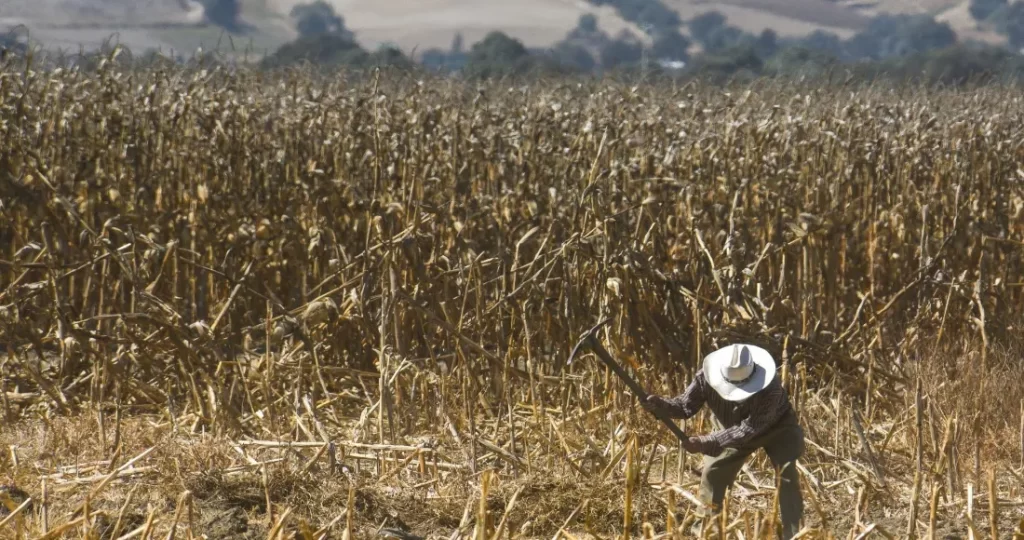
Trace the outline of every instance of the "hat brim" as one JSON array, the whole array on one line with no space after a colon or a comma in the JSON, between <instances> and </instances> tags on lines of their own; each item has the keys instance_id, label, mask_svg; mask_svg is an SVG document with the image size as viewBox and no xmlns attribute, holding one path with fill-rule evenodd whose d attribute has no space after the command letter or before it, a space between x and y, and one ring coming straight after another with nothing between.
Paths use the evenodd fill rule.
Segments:
<instances>
[{"instance_id":1,"label":"hat brim","mask_svg":"<svg viewBox=\"0 0 1024 540\"><path fill-rule=\"evenodd\" d=\"M771 354L762 348L747 344L736 344L740 347L746 347L749 351L755 367L752 377L743 383L738 385L731 382L724 377L722 368L730 363L732 356L732 346L725 347L709 354L704 358L703 371L706 379L710 386L724 399L728 401L741 401L753 395L767 387L775 377L776 371L776 366Z\"/></svg>"}]
</instances>

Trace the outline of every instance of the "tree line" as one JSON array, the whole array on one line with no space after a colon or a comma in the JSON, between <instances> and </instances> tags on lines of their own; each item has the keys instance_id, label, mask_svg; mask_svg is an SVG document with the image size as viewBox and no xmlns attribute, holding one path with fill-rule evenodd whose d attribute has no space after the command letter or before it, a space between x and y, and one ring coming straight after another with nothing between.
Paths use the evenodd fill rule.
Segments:
<instances>
[{"instance_id":1,"label":"tree line","mask_svg":"<svg viewBox=\"0 0 1024 540\"><path fill-rule=\"evenodd\" d=\"M748 80L765 76L917 79L934 83L958 85L974 81L1018 82L1024 72L1024 2L1009 3L1005 0L971 0L970 11L979 24L1006 36L1006 46L997 46L960 39L950 26L927 15L877 14L862 30L846 39L821 30L799 38L782 38L770 29L754 34L730 24L725 16L714 10L685 21L659 0L587 0L593 4L612 6L620 16L643 30L645 37L625 30L614 36L603 31L595 14L582 15L574 28L552 47L541 49L531 48L509 35L495 30L470 47L457 35L449 47L427 49L415 61L396 47L384 45L371 52L360 45L340 14L322 0L295 6L290 14L299 36L259 61L261 68L276 69L299 65L356 70L384 67L428 72L474 79L501 77L622 75L684 79L700 78L713 81ZM208 21L232 32L246 32L236 0L204 0ZM11 33L0 36L0 48L16 52L25 50L24 42ZM136 61L157 60L151 50Z\"/></svg>"},{"instance_id":2,"label":"tree line","mask_svg":"<svg viewBox=\"0 0 1024 540\"><path fill-rule=\"evenodd\" d=\"M293 13L301 37L265 58L262 66L272 68L307 62L316 65L355 67L386 66L418 69L470 78L570 75L642 75L651 77L698 78L722 81L771 76L870 78L914 79L943 84L961 84L981 80L1020 81L1024 63L1020 50L1024 45L1024 2L1009 3L1005 0L971 0L971 12L979 23L1007 36L1007 46L997 46L960 39L949 25L928 15L882 14L873 17L863 29L846 39L821 30L799 38L782 38L770 29L753 34L731 24L721 12L711 11L685 21L659 0L589 0L592 4L612 6L620 16L643 30L645 37L626 31L612 36L602 30L595 14L582 15L574 28L552 47L533 50L511 36L495 30L470 47L457 35L450 47L426 49L415 63L395 48L386 46L372 52L361 49L339 15L323 1L297 7Z\"/></svg>"}]
</instances>

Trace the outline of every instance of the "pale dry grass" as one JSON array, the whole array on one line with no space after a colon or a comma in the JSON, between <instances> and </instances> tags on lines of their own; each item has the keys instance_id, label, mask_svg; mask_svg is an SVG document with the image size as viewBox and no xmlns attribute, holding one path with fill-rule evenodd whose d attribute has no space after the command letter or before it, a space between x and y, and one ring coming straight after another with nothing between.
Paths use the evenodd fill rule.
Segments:
<instances>
[{"instance_id":1,"label":"pale dry grass","mask_svg":"<svg viewBox=\"0 0 1024 540\"><path fill-rule=\"evenodd\" d=\"M430 538L574 535L654 537L690 524L701 459L680 454L668 434L589 356L560 370L579 333L604 316L614 320L600 338L653 392L681 392L703 353L735 339L757 342L775 353L810 440L803 465L809 538L916 533L991 536L992 521L1005 538L1021 519L1021 373L1018 341L1024 199L1020 185L1024 107L1011 89L987 88L969 92L763 85L727 94L713 88L579 86L570 81L476 88L390 76L372 80L201 71L41 73L10 63L0 73L0 179L5 227L0 228L0 285L3 473L13 486L4 531L33 538L65 527L68 538L93 532L184 537L369 537L379 526L407 529ZM773 476L760 455L741 477L729 506L729 538L759 537L772 524ZM712 428L704 413L685 428L697 434Z\"/></svg>"},{"instance_id":2,"label":"pale dry grass","mask_svg":"<svg viewBox=\"0 0 1024 540\"><path fill-rule=\"evenodd\" d=\"M95 412L66 417L26 418L1 430L3 483L23 488L36 500L25 526L39 534L45 512L52 528L68 520L87 495L116 466L151 449L147 457L90 500L94 530L107 539L119 519L128 530L143 526L153 515L153 537L167 536L183 493L189 495L180 533L207 534L209 538L266 538L275 518L287 511L289 529L301 537L303 523L312 531L333 523L329 537L342 537L350 487L354 492L356 537L369 537L381 526L406 530L427 538L448 538L456 531L474 535L483 473L494 471L488 493L488 518L493 528L504 519L513 538L549 538L562 527L574 537L604 537L622 530L626 469L639 476L631 502L635 536L664 533L668 518L683 526L696 507L690 498L698 492L700 457L679 455L653 421L631 409L608 407L562 424L560 410L534 416L527 406L513 413L523 446L518 463L510 452L478 447L478 475L470 472L469 447L444 432L422 431L442 459L435 472L432 458L421 460L410 450L378 451L346 446L353 426L334 428L337 469L320 442L298 442L294 448L270 448L270 442L190 431L160 415L132 415L100 434ZM1024 509L1018 444L1004 444L1021 435L1007 408L1024 398L1019 363L1008 372L991 370L986 393L974 392L976 375L952 382L944 376L924 376L923 486L919 492L917 532L925 534L932 529L929 502L933 488L940 490L934 525L941 538L951 534L966 538L965 512L968 489L974 491L973 520L985 532L989 525L989 470L994 467L1000 531L1011 531ZM875 476L871 459L856 434L849 396L834 388L796 393L810 445L804 461L804 490L810 538L873 527L901 537L906 533L914 480L917 433L912 391L907 408L894 412L875 410L859 413L883 478ZM756 517L763 519L771 506L773 474L763 455L758 454L738 481L730 501L730 521L739 520L745 538L751 538ZM947 437L958 464L953 473L940 467L935 486L927 478ZM542 431L553 422L558 428L550 445L526 435L532 430ZM481 429L481 442L508 440L509 429ZM557 451L563 440L573 452L579 472ZM631 468L623 451L635 435L637 442ZM942 430L955 415L957 432L948 436ZM47 486L45 511L41 499L43 478ZM111 465L111 446L122 441ZM84 534L85 526L73 529L71 538ZM1011 364L1014 357L1004 356L999 364ZM957 362L960 368L970 369L971 362ZM981 451L975 471L974 449ZM695 432L705 418L693 423Z\"/></svg>"}]
</instances>

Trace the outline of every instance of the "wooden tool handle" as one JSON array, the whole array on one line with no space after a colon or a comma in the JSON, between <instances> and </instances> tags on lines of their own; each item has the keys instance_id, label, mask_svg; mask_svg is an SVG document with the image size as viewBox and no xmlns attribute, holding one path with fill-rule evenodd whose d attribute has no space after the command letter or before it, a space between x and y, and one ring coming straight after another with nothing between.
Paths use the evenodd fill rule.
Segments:
<instances>
[{"instance_id":1,"label":"wooden tool handle","mask_svg":"<svg viewBox=\"0 0 1024 540\"><path fill-rule=\"evenodd\" d=\"M643 402L647 401L648 393L618 365L592 332L588 334L585 338L596 354L631 390L635 396ZM661 410L655 409L648 409L682 442L686 442L688 437L671 418L664 414Z\"/></svg>"}]
</instances>

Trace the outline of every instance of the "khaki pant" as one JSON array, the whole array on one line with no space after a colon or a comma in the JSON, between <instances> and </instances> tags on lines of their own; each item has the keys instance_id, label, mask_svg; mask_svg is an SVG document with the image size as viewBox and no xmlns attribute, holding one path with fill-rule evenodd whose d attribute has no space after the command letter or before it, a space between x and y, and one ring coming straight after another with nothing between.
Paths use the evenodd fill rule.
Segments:
<instances>
[{"instance_id":1,"label":"khaki pant","mask_svg":"<svg viewBox=\"0 0 1024 540\"><path fill-rule=\"evenodd\" d=\"M747 458L759 448L763 448L775 468L777 479L780 484L778 495L782 527L782 538L791 539L799 530L803 512L803 503L796 461L804 454L804 433L798 423L794 413L790 412L765 433L753 439L739 448L726 448L717 457L705 456L700 495L703 502L710 507L709 515L717 514L721 509L727 489L731 487Z\"/></svg>"}]
</instances>

